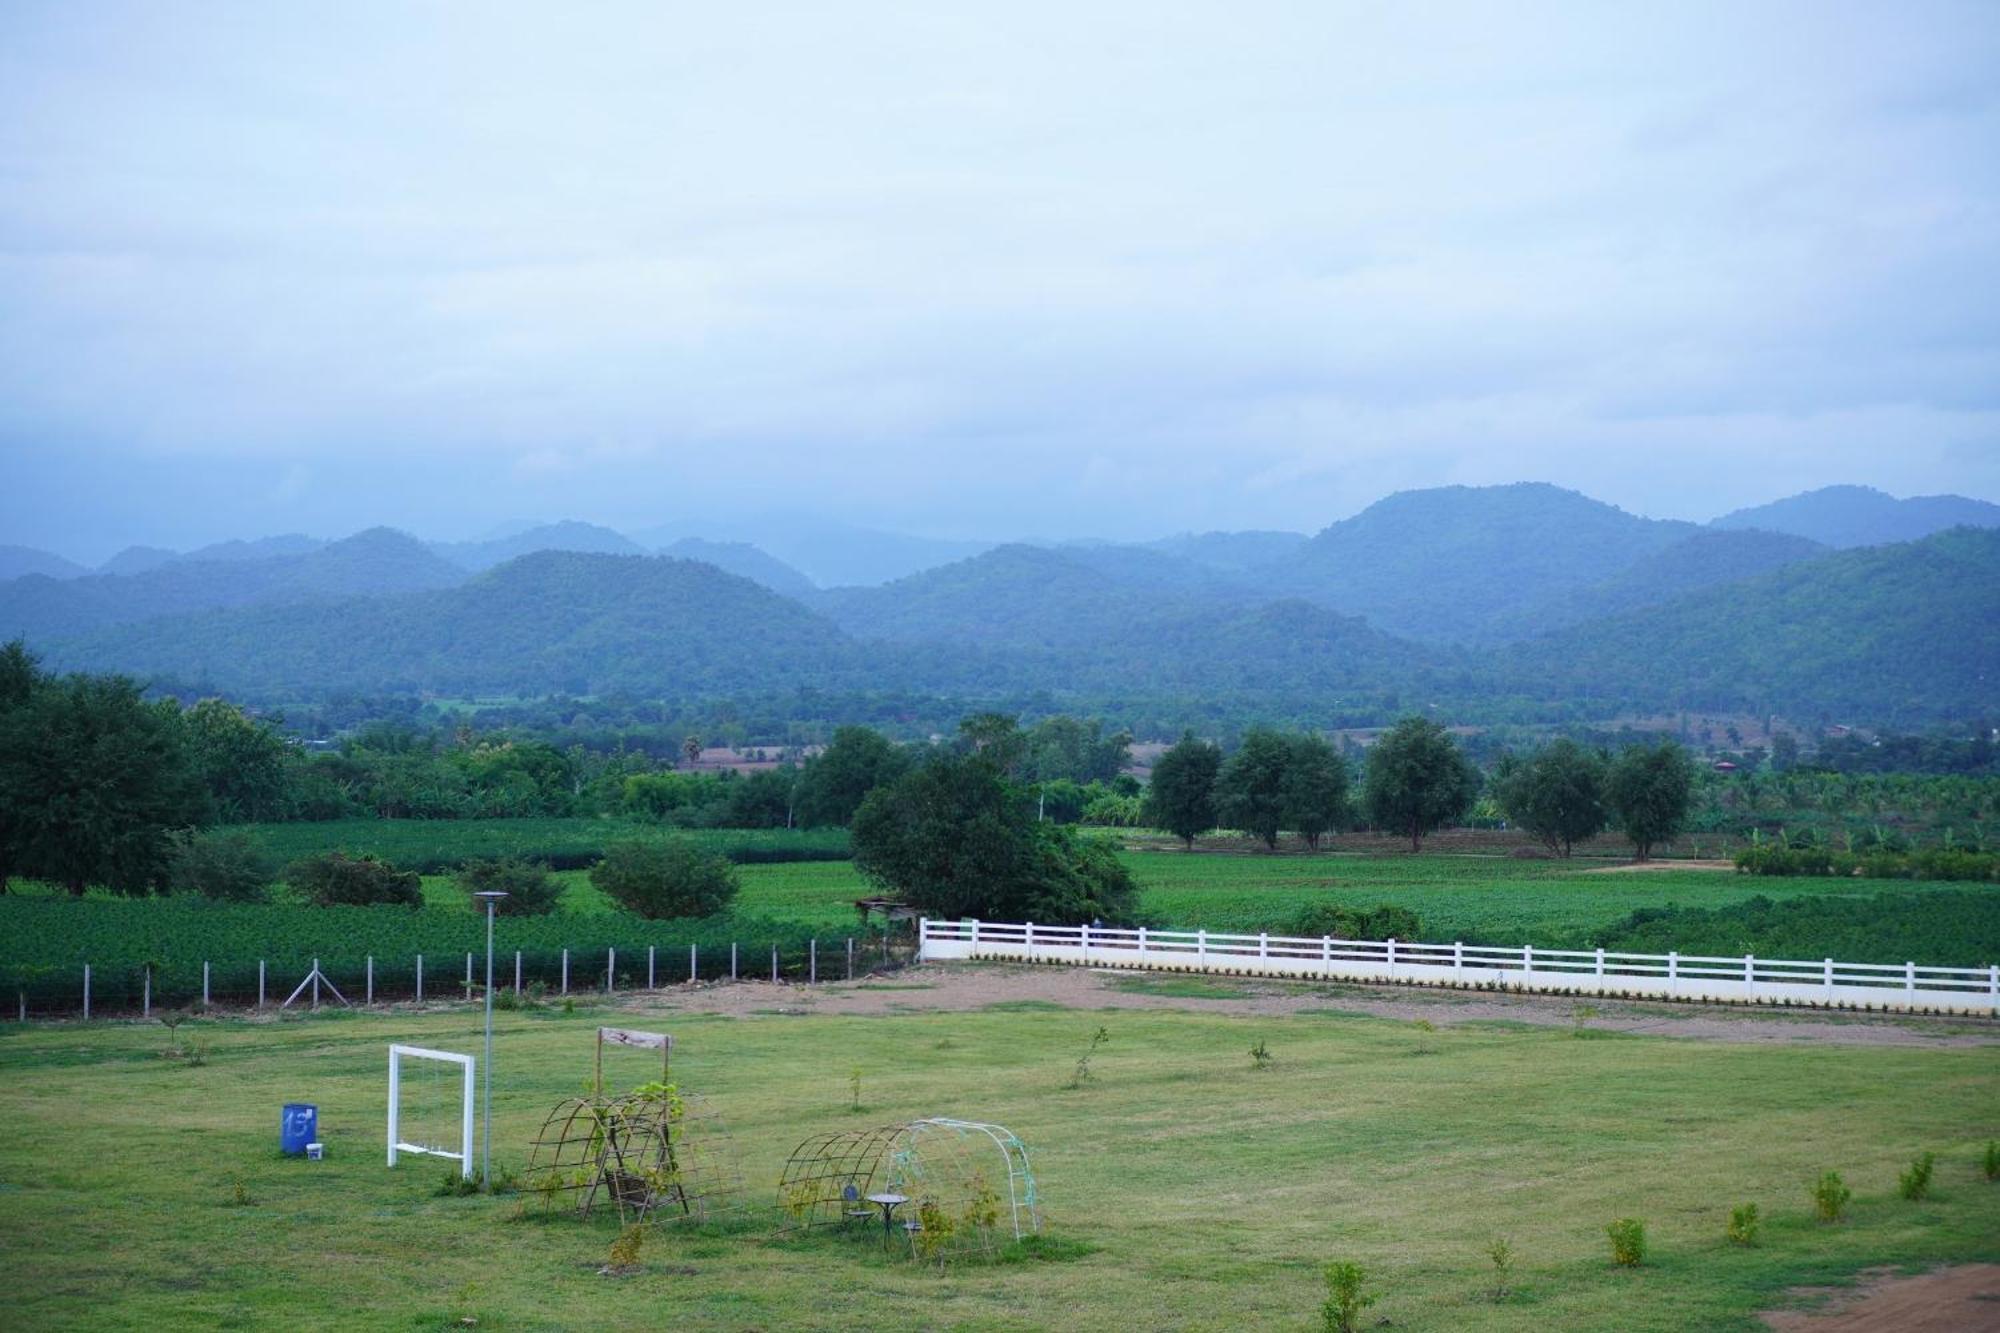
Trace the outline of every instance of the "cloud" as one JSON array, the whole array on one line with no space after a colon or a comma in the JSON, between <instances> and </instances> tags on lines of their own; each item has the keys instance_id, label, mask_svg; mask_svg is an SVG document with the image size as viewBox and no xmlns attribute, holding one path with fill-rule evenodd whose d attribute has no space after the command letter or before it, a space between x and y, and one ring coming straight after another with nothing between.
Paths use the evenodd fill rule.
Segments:
<instances>
[{"instance_id":1,"label":"cloud","mask_svg":"<svg viewBox=\"0 0 2000 1333\"><path fill-rule=\"evenodd\" d=\"M1833 480L2000 495L2000 320L1984 276L2000 269L2000 18L1984 5L1455 8L1303 4L1084 7L1029 2L970 14L874 5L743 9L343 6L339 16L17 4L0 15L0 513L8 539L105 545L310 524L329 533L387 520L442 534L525 512L640 523L820 504L930 531L1150 533L1188 527L1317 527L1398 486L1534 477L1569 482L1637 510L1699 516ZM178 496L259 496L176 513Z\"/></svg>"}]
</instances>

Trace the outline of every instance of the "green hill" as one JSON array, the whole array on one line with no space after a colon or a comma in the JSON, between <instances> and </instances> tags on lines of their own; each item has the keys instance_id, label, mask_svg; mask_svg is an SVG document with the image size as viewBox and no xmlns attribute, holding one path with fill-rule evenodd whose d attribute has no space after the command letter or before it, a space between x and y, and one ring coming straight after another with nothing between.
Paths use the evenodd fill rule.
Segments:
<instances>
[{"instance_id":1,"label":"green hill","mask_svg":"<svg viewBox=\"0 0 2000 1333\"><path fill-rule=\"evenodd\" d=\"M2000 691L2000 530L1961 528L1917 542L1839 552L1741 582L1701 590L1663 605L1567 629L1515 647L1502 658L1524 689L1617 706L1782 712L1795 717L1910 725L1988 713Z\"/></svg>"},{"instance_id":2,"label":"green hill","mask_svg":"<svg viewBox=\"0 0 2000 1333\"><path fill-rule=\"evenodd\" d=\"M1759 506L1739 510L1715 520L1711 526L1724 529L1757 528L1803 536L1828 546L1840 548L1912 541L1955 526L2000 527L2000 505L1956 495L1921 496L1899 499L1871 487L1845 485L1822 488Z\"/></svg>"}]
</instances>

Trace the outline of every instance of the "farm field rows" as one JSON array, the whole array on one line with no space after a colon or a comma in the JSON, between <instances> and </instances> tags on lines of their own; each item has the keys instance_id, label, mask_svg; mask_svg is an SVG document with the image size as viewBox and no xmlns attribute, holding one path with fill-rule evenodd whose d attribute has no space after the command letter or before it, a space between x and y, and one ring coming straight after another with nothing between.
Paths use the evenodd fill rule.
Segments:
<instances>
[{"instance_id":1,"label":"farm field rows","mask_svg":"<svg viewBox=\"0 0 2000 1333\"><path fill-rule=\"evenodd\" d=\"M494 1106L496 1162L519 1171L542 1115L589 1074L593 1026L605 1022L673 1031L677 1081L710 1097L736 1137L749 1185L749 1217L736 1231L651 1235L635 1275L600 1277L613 1225L517 1221L518 1200L435 1197L442 1164L383 1167L384 1050L391 1041L475 1051L478 1019L471 1008L274 1021L202 1020L180 1030L209 1048L200 1068L160 1058L168 1034L151 1024L0 1028L0 1168L10 1222L0 1233L12 1318L44 1329L441 1327L474 1320L483 1328L645 1327L1317 1328L1321 1265L1338 1258L1364 1264L1381 1302L1368 1313L1408 1330L1745 1328L1794 1285L1846 1280L1867 1266L2000 1259L2000 1188L1979 1179L1978 1149L1999 1131L2000 1075L1992 1050L1713 1042L1469 1024L1418 1033L1407 1022L1324 1011L1279 1018L1161 1010L1076 1011L1030 1001L970 1012L924 1012L920 972L898 1010L874 1017L815 1016L801 991L772 991L771 1009L730 1017L633 1008L500 1015ZM997 1120L1031 1145L1052 1238L1051 1259L935 1274L885 1254L878 1235L783 1240L774 1189L787 1151L810 1134L934 1115ZM281 1102L317 1103L326 1161L283 1160L275 1150ZM1806 1189L1831 1168L1856 1190L1848 1221L1830 1227L1811 1220ZM1641 1269L1611 1266L1604 1226L1628 1215L1646 1222L1650 1256ZM1921 1151L1939 1153L1935 1198L1914 1204L1895 1197L1895 1173ZM1724 1240L1729 1209L1757 1201L1767 1221L1755 1248ZM1514 1248L1513 1294L1495 1303L1487 1247L1498 1236ZM1098 1024L1110 1033L1083 1087L1062 1087ZM1261 1040L1273 1064L1256 1073L1246 1050ZM49 1155L54 1141L88 1143L89 1151ZM848 1106L856 1069L863 1110Z\"/></svg>"}]
</instances>

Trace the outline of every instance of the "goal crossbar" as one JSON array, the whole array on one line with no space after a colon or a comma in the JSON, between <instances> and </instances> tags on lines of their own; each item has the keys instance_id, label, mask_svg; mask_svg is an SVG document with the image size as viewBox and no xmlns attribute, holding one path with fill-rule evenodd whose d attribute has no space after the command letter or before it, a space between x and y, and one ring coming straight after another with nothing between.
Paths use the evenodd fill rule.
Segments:
<instances>
[{"instance_id":1,"label":"goal crossbar","mask_svg":"<svg viewBox=\"0 0 2000 1333\"><path fill-rule=\"evenodd\" d=\"M463 1179L472 1179L475 1094L475 1058L469 1055L413 1046L391 1045L389 1049L389 1067L387 1129L387 1165L397 1166L399 1155L404 1153L435 1156L458 1161ZM441 1146L410 1143L402 1140L400 1098L403 1061L407 1059L439 1061L460 1066L462 1071L460 1149L456 1153Z\"/></svg>"}]
</instances>

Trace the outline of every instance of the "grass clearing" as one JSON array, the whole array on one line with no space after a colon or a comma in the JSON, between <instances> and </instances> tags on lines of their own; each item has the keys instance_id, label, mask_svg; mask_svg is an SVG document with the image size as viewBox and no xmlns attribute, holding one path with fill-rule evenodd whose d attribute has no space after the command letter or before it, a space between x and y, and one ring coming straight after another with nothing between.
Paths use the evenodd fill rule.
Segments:
<instances>
[{"instance_id":1,"label":"grass clearing","mask_svg":"<svg viewBox=\"0 0 2000 1333\"><path fill-rule=\"evenodd\" d=\"M1994 1051L1672 1041L1575 1042L1563 1031L1458 1027L1429 1059L1412 1060L1409 1025L1340 1015L1258 1019L1177 1011L1082 1012L1024 1000L969 1013L705 1018L620 1012L620 1024L676 1031L676 1077L714 1099L742 1150L754 1214L743 1227L651 1236L631 1277L598 1277L615 1226L517 1222L514 1201L435 1196L442 1167L381 1165L385 1047L392 1041L474 1051L479 1023L474 1009L281 1021L203 1020L182 1028L211 1048L198 1069L159 1057L165 1030L141 1024L0 1027L0 1246L14 1319L38 1328L436 1328L471 1317L483 1328L833 1326L1032 1328L1314 1327L1325 1261L1360 1261L1382 1301L1370 1314L1406 1329L1744 1329L1789 1286L1844 1280L1866 1266L2000 1258L2000 1190L1978 1174L2000 1092ZM873 1121L952 1113L1006 1123L1030 1143L1049 1218L1048 1238L1010 1264L933 1274L892 1259L866 1240L775 1238L775 1181L787 1151L807 1134L849 1127L847 1072L864 1066ZM596 1015L504 1014L497 1028L496 1162L519 1169L542 1114L588 1075ZM309 1164L277 1156L278 1105L287 1099L317 1102L329 1159ZM1856 1194L1841 1225L1813 1221L1807 1190L1826 1169L1838 1169ZM1647 1264L1613 1269L1603 1228L1627 1215L1647 1223ZM1920 1151L1939 1153L1933 1198L1897 1199L1896 1174ZM1504 1233L1515 1253L1508 1300L1490 1300L1486 1247ZM1755 1248L1726 1241L1729 1210L1755 1200L1766 1219ZM1111 1029L1084 1087L1061 1089L1098 1023ZM1262 1037L1280 1057L1269 1071L1251 1072L1243 1052Z\"/></svg>"}]
</instances>

